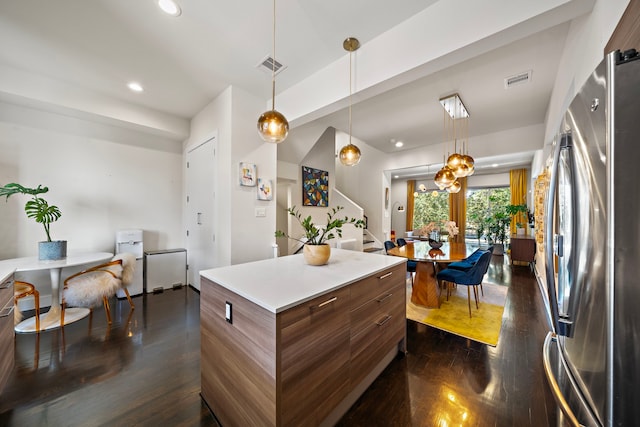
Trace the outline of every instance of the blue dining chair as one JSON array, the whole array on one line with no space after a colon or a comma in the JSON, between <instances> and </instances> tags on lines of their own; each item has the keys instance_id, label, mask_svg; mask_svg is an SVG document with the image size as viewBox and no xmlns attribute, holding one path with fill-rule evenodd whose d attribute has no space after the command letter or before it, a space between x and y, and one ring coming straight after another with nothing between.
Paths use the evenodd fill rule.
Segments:
<instances>
[{"instance_id":1,"label":"blue dining chair","mask_svg":"<svg viewBox=\"0 0 640 427\"><path fill-rule=\"evenodd\" d=\"M465 271L467 271L471 269L479 259L483 252L488 251L492 253L493 251L493 244L487 249L477 249L465 259L448 264L447 267L448 268Z\"/></svg>"},{"instance_id":2,"label":"blue dining chair","mask_svg":"<svg viewBox=\"0 0 640 427\"><path fill-rule=\"evenodd\" d=\"M389 240L384 242L385 252L388 252L388 250L393 248L396 247L395 243Z\"/></svg>"},{"instance_id":3,"label":"blue dining chair","mask_svg":"<svg viewBox=\"0 0 640 427\"><path fill-rule=\"evenodd\" d=\"M465 271L469 271L478 260L483 252L488 250L491 253L493 253L494 246L490 245L487 249L478 249L466 258L465 259L448 264L447 267L448 268ZM482 284L480 284L481 293L484 297L484 294Z\"/></svg>"},{"instance_id":4,"label":"blue dining chair","mask_svg":"<svg viewBox=\"0 0 640 427\"><path fill-rule=\"evenodd\" d=\"M405 239L403 238L399 238L396 240L398 247L400 247L405 246L407 243Z\"/></svg>"},{"instance_id":5,"label":"blue dining chair","mask_svg":"<svg viewBox=\"0 0 640 427\"><path fill-rule=\"evenodd\" d=\"M450 289L449 284L463 285L467 287L468 298L469 316L471 319L470 287L473 287L475 301L477 310L479 308L478 301L478 293L477 286L481 284L484 276L488 269L492 254L489 250L484 250L477 261L472 268L466 271L447 268L439 272L436 276L438 280L448 282L447 287L447 299L450 294Z\"/></svg>"}]
</instances>

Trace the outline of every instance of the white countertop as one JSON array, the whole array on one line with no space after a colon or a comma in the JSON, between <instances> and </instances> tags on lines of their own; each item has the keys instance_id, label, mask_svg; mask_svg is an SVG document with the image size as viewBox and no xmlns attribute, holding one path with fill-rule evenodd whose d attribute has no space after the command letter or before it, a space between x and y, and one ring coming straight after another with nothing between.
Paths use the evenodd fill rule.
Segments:
<instances>
[{"instance_id":1,"label":"white countertop","mask_svg":"<svg viewBox=\"0 0 640 427\"><path fill-rule=\"evenodd\" d=\"M33 271L74 266L98 262L108 261L113 257L113 253L103 252L89 252L85 253L70 253L65 259L59 260L39 260L37 256L34 256L0 260L0 269L8 268L12 268L20 272L29 271Z\"/></svg>"},{"instance_id":2,"label":"white countertop","mask_svg":"<svg viewBox=\"0 0 640 427\"><path fill-rule=\"evenodd\" d=\"M332 248L329 263L323 266L311 266L305 263L302 254L293 255L200 271L200 275L216 283L273 313L278 313L330 291L334 290L386 269L406 262L405 258ZM200 286L207 286L203 282Z\"/></svg>"}]
</instances>

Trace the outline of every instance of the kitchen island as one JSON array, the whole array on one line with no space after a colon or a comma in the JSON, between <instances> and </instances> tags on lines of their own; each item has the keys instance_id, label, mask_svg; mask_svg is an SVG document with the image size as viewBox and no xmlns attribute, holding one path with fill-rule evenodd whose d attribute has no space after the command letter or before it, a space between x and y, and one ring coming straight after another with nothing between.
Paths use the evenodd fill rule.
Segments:
<instances>
[{"instance_id":1,"label":"kitchen island","mask_svg":"<svg viewBox=\"0 0 640 427\"><path fill-rule=\"evenodd\" d=\"M406 351L406 332L405 259L333 248L329 264L324 266L310 266L305 264L301 254L201 271L201 396L223 426L269 425L274 426L305 425L334 425L397 354Z\"/></svg>"}]
</instances>

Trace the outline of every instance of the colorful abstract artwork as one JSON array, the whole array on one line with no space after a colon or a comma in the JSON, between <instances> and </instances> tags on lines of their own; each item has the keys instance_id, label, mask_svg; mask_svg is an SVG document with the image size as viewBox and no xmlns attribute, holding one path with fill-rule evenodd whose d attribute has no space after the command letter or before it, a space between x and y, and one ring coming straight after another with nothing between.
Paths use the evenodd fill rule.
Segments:
<instances>
[{"instance_id":1,"label":"colorful abstract artwork","mask_svg":"<svg viewBox=\"0 0 640 427\"><path fill-rule=\"evenodd\" d=\"M239 166L239 182L241 186L256 186L257 182L256 177L256 165L251 163L241 162Z\"/></svg>"},{"instance_id":2,"label":"colorful abstract artwork","mask_svg":"<svg viewBox=\"0 0 640 427\"><path fill-rule=\"evenodd\" d=\"M313 206L328 207L329 202L328 198L328 172L321 170L302 166L302 181L303 185L302 192L304 206Z\"/></svg>"},{"instance_id":3,"label":"colorful abstract artwork","mask_svg":"<svg viewBox=\"0 0 640 427\"><path fill-rule=\"evenodd\" d=\"M258 178L258 200L272 200L273 198L272 181L268 179Z\"/></svg>"}]
</instances>

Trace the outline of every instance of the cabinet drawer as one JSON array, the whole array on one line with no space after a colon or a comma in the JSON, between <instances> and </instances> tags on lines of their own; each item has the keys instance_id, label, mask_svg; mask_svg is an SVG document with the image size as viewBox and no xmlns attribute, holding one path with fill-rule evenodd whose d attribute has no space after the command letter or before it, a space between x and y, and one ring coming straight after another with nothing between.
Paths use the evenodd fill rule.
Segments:
<instances>
[{"instance_id":1,"label":"cabinet drawer","mask_svg":"<svg viewBox=\"0 0 640 427\"><path fill-rule=\"evenodd\" d=\"M400 286L404 285L406 278L406 268L405 264L401 264L364 279L351 285L351 309L354 310L370 301L373 297L387 291L396 286Z\"/></svg>"},{"instance_id":2,"label":"cabinet drawer","mask_svg":"<svg viewBox=\"0 0 640 427\"><path fill-rule=\"evenodd\" d=\"M316 425L349 393L349 320L349 303L350 289L346 287L329 293L278 314L281 346L280 355L282 398L282 408L288 408L281 413L282 425Z\"/></svg>"},{"instance_id":3,"label":"cabinet drawer","mask_svg":"<svg viewBox=\"0 0 640 427\"><path fill-rule=\"evenodd\" d=\"M398 292L398 288L393 288L392 296L388 297L382 305L375 300L371 304L378 304L377 310L373 311L367 319L358 322L361 329L351 335L350 349L351 353L351 367L350 376L352 385L359 384L380 361L390 348L402 340L405 336L406 320L406 298L403 292ZM366 311L368 304L352 313L353 320L359 319Z\"/></svg>"},{"instance_id":4,"label":"cabinet drawer","mask_svg":"<svg viewBox=\"0 0 640 427\"><path fill-rule=\"evenodd\" d=\"M0 378L0 393L1 393L13 369L14 363L14 318L12 309L13 307L13 275L11 277L0 284L0 316L0 350Z\"/></svg>"},{"instance_id":5,"label":"cabinet drawer","mask_svg":"<svg viewBox=\"0 0 640 427\"><path fill-rule=\"evenodd\" d=\"M386 315L391 313L393 307L397 305L404 295L405 290L403 287L395 286L381 293L351 312L351 337L357 335L370 325L375 324L378 320Z\"/></svg>"},{"instance_id":6,"label":"cabinet drawer","mask_svg":"<svg viewBox=\"0 0 640 427\"><path fill-rule=\"evenodd\" d=\"M13 299L14 289L13 282L14 284L13 275L10 275L10 277L4 280L0 285L0 308L5 307L6 304Z\"/></svg>"},{"instance_id":7,"label":"cabinet drawer","mask_svg":"<svg viewBox=\"0 0 640 427\"><path fill-rule=\"evenodd\" d=\"M352 386L359 384L373 369L377 365L393 346L397 345L405 337L406 320L403 309L397 306L390 314L382 316L374 323L369 325L360 333L352 338L351 343L351 354L350 377Z\"/></svg>"}]
</instances>

